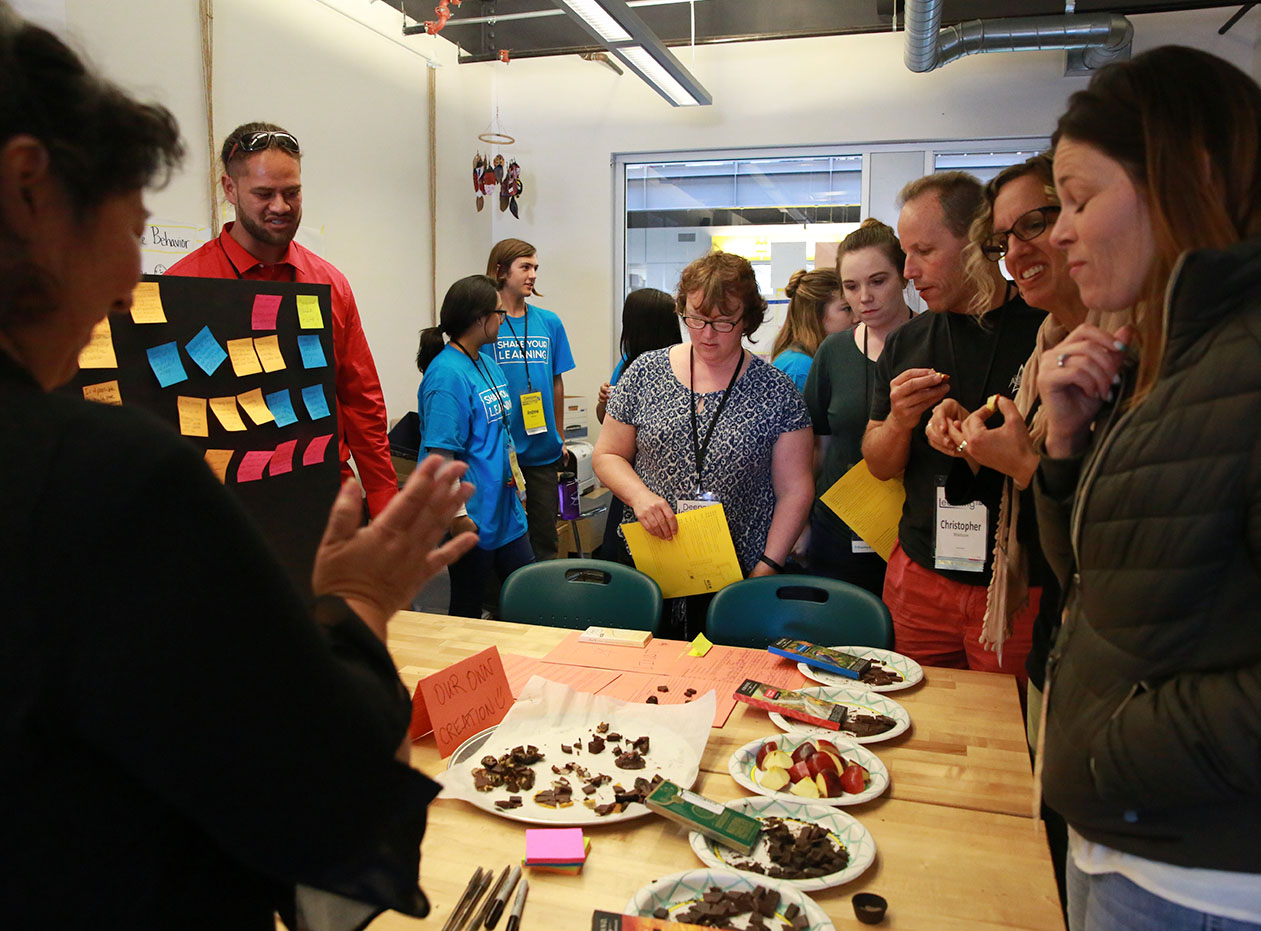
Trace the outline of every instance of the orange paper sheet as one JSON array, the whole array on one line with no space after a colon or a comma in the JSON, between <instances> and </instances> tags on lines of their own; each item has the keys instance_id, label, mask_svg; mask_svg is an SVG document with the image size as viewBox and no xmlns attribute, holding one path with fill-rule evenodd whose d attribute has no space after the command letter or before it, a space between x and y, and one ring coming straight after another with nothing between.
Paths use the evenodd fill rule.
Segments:
<instances>
[{"instance_id":1,"label":"orange paper sheet","mask_svg":"<svg viewBox=\"0 0 1261 931\"><path fill-rule=\"evenodd\" d=\"M704 657L679 656L667 671L671 676L701 677L727 684L732 693L745 679L752 679L782 688L795 689L802 687L808 681L798 670L795 662L767 652L728 646L714 645Z\"/></svg>"},{"instance_id":2,"label":"orange paper sheet","mask_svg":"<svg viewBox=\"0 0 1261 931\"><path fill-rule=\"evenodd\" d=\"M513 698L518 698L525 684L533 675L539 675L551 681L565 684L580 692L597 693L620 675L612 670L550 663L540 659L516 654L500 654Z\"/></svg>"},{"instance_id":3,"label":"orange paper sheet","mask_svg":"<svg viewBox=\"0 0 1261 931\"><path fill-rule=\"evenodd\" d=\"M542 659L550 663L649 673L666 674L675 660L688 649L688 642L653 638L644 648L578 642L582 631L573 631Z\"/></svg>"},{"instance_id":4,"label":"orange paper sheet","mask_svg":"<svg viewBox=\"0 0 1261 931\"><path fill-rule=\"evenodd\" d=\"M712 689L716 694L715 714L712 726L720 728L724 726L735 704L733 696L735 689L725 683L702 679L692 676L679 677L631 673L623 673L612 682L599 690L599 694L631 702L644 703L649 696L656 696L658 705L686 703L689 699L698 698ZM669 690L663 693L657 688L663 684ZM687 689L695 689L695 694L691 696L686 695Z\"/></svg>"}]
</instances>

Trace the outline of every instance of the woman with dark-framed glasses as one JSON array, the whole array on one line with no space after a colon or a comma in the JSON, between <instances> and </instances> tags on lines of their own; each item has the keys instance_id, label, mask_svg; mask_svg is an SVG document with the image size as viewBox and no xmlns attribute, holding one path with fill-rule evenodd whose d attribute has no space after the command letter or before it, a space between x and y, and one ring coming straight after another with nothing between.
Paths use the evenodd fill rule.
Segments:
<instances>
[{"instance_id":1,"label":"woman with dark-framed glasses","mask_svg":"<svg viewBox=\"0 0 1261 931\"><path fill-rule=\"evenodd\" d=\"M682 273L676 295L676 309L686 325L690 342L644 354L626 369L610 397L593 464L597 476L628 506L624 522L638 521L651 535L671 540L677 530L676 513L719 502L723 505L741 568L750 577L779 572L804 525L813 499L810 419L800 393L788 377L744 349L741 341L762 323L767 304L759 293L751 264L740 256L716 251L690 264ZM690 639L702 630L708 597L697 596L666 605L667 635Z\"/></svg>"}]
</instances>

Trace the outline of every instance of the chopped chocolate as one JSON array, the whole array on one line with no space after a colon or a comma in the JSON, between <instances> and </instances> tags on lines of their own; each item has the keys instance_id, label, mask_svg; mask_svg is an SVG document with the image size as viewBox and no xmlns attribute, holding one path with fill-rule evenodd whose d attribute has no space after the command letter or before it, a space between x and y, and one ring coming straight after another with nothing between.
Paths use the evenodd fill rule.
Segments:
<instances>
[{"instance_id":1,"label":"chopped chocolate","mask_svg":"<svg viewBox=\"0 0 1261 931\"><path fill-rule=\"evenodd\" d=\"M536 793L533 798L536 803L545 807L554 808L568 807L572 805L572 789L562 786L553 789L543 790Z\"/></svg>"},{"instance_id":2,"label":"chopped chocolate","mask_svg":"<svg viewBox=\"0 0 1261 931\"><path fill-rule=\"evenodd\" d=\"M658 692L665 693L669 692L669 686L662 684L656 687Z\"/></svg>"},{"instance_id":3,"label":"chopped chocolate","mask_svg":"<svg viewBox=\"0 0 1261 931\"><path fill-rule=\"evenodd\" d=\"M600 734L604 734L608 732L609 728L609 724L606 722L602 722L597 725L596 731Z\"/></svg>"},{"instance_id":4,"label":"chopped chocolate","mask_svg":"<svg viewBox=\"0 0 1261 931\"><path fill-rule=\"evenodd\" d=\"M498 810L505 811L520 808L522 804L521 796L517 795L513 795L506 799L495 800L494 805Z\"/></svg>"},{"instance_id":5,"label":"chopped chocolate","mask_svg":"<svg viewBox=\"0 0 1261 931\"><path fill-rule=\"evenodd\" d=\"M621 741L623 736L619 733L608 733L605 738L607 741L614 742Z\"/></svg>"},{"instance_id":6,"label":"chopped chocolate","mask_svg":"<svg viewBox=\"0 0 1261 931\"><path fill-rule=\"evenodd\" d=\"M597 790L597 786L589 782L582 786L582 792L587 795L593 795Z\"/></svg>"},{"instance_id":7,"label":"chopped chocolate","mask_svg":"<svg viewBox=\"0 0 1261 931\"><path fill-rule=\"evenodd\" d=\"M660 906L654 910L653 917L659 920L667 920L669 917L669 910L662 906Z\"/></svg>"},{"instance_id":8,"label":"chopped chocolate","mask_svg":"<svg viewBox=\"0 0 1261 931\"><path fill-rule=\"evenodd\" d=\"M658 699L656 695L649 695L645 700L646 703L655 704L659 704Z\"/></svg>"},{"instance_id":9,"label":"chopped chocolate","mask_svg":"<svg viewBox=\"0 0 1261 931\"><path fill-rule=\"evenodd\" d=\"M856 713L851 709L841 729L857 737L867 737L883 733L893 728L897 724L893 718L883 714L876 714Z\"/></svg>"},{"instance_id":10,"label":"chopped chocolate","mask_svg":"<svg viewBox=\"0 0 1261 931\"><path fill-rule=\"evenodd\" d=\"M573 754L573 745L562 744L561 747L562 752L568 754Z\"/></svg>"},{"instance_id":11,"label":"chopped chocolate","mask_svg":"<svg viewBox=\"0 0 1261 931\"><path fill-rule=\"evenodd\" d=\"M691 697L697 694L696 690L693 688L687 688L684 693L685 697Z\"/></svg>"},{"instance_id":12,"label":"chopped chocolate","mask_svg":"<svg viewBox=\"0 0 1261 931\"><path fill-rule=\"evenodd\" d=\"M600 754L605 748L605 742L600 736L593 736L587 745L588 752L594 754Z\"/></svg>"},{"instance_id":13,"label":"chopped chocolate","mask_svg":"<svg viewBox=\"0 0 1261 931\"><path fill-rule=\"evenodd\" d=\"M688 908L674 915L672 920L710 927L732 927L731 919L737 916L751 914L744 924L746 928L768 931L764 918L773 917L780 898L777 892L758 886L751 892L743 891L725 892L718 887L712 887ZM795 923L785 927L796 928Z\"/></svg>"},{"instance_id":14,"label":"chopped chocolate","mask_svg":"<svg viewBox=\"0 0 1261 931\"><path fill-rule=\"evenodd\" d=\"M845 847L825 829L817 825L797 820L768 817L763 820L762 838L759 843L764 843L766 856L771 862L769 866L759 857L746 858L734 856L727 862L734 868L750 872L756 872L778 879L803 879L828 875L841 871L849 864L849 854ZM789 914L786 910L784 917L792 922L796 913Z\"/></svg>"},{"instance_id":15,"label":"chopped chocolate","mask_svg":"<svg viewBox=\"0 0 1261 931\"><path fill-rule=\"evenodd\" d=\"M632 743L633 748L641 753L646 754L649 752L650 743L650 739L647 735L636 738Z\"/></svg>"},{"instance_id":16,"label":"chopped chocolate","mask_svg":"<svg viewBox=\"0 0 1261 931\"><path fill-rule=\"evenodd\" d=\"M897 672L882 665L875 661L871 661L867 669L860 677L860 681L865 684L877 686L885 686L904 681L904 677Z\"/></svg>"},{"instance_id":17,"label":"chopped chocolate","mask_svg":"<svg viewBox=\"0 0 1261 931\"><path fill-rule=\"evenodd\" d=\"M623 804L615 803L604 804L596 805L594 809L595 813L600 816L606 816L610 814L620 813L623 809Z\"/></svg>"}]
</instances>

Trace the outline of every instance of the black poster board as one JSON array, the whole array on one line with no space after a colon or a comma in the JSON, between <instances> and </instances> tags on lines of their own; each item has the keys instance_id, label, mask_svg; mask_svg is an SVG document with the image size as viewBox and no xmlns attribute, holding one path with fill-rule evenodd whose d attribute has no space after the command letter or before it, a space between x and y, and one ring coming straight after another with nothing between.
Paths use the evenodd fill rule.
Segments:
<instances>
[{"instance_id":1,"label":"black poster board","mask_svg":"<svg viewBox=\"0 0 1261 931\"><path fill-rule=\"evenodd\" d=\"M219 462L223 482L253 517L299 591L309 597L313 561L340 479L330 288L327 284L266 282L145 275L136 294L157 288L166 322L136 322L148 316L138 301L131 316L110 315L109 326L117 367L82 368L65 391L95 399L114 393L107 385L114 380L122 403L145 408L180 433L182 397L186 422L196 422L198 402L204 400L205 436L184 434L185 439ZM237 376L232 357L225 357L209 375L199 363L227 352L229 340L248 340L245 346L265 349L268 338L274 337L285 368ZM228 430L208 401L251 395L260 391L265 411L286 420L282 399L286 391L295 420L281 427L276 419L257 425L239 399L234 408L244 429ZM150 358L151 349L160 359L177 357L186 377L164 387ZM299 319L298 296L318 302L320 326ZM321 394L328 413L316 419L304 399L305 388L318 413ZM325 364L306 368L313 359L316 343ZM215 352L202 329L206 327L220 351ZM273 322L268 304L276 309ZM329 437L320 451L321 437Z\"/></svg>"}]
</instances>

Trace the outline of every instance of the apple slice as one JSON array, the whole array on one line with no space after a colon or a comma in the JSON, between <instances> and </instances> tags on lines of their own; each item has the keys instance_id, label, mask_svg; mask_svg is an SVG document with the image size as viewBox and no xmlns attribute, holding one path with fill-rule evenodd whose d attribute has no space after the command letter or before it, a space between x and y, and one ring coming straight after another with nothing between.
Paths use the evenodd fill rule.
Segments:
<instances>
[{"instance_id":1,"label":"apple slice","mask_svg":"<svg viewBox=\"0 0 1261 931\"><path fill-rule=\"evenodd\" d=\"M790 790L790 793L800 797L811 798L816 798L820 797L819 789L814 779L807 777L794 782Z\"/></svg>"},{"instance_id":2,"label":"apple slice","mask_svg":"<svg viewBox=\"0 0 1261 931\"><path fill-rule=\"evenodd\" d=\"M834 770L839 774L842 768L838 766L836 757L829 753L820 751L808 758L807 763L808 768L811 774L817 776L822 770Z\"/></svg>"},{"instance_id":3,"label":"apple slice","mask_svg":"<svg viewBox=\"0 0 1261 931\"><path fill-rule=\"evenodd\" d=\"M808 761L804 760L794 764L788 771L790 779L795 783L802 780L813 780L813 775L809 769Z\"/></svg>"},{"instance_id":4,"label":"apple slice","mask_svg":"<svg viewBox=\"0 0 1261 931\"><path fill-rule=\"evenodd\" d=\"M869 777L868 770L856 763L850 763L841 774L841 783L845 792L856 794L863 792L867 787Z\"/></svg>"},{"instance_id":5,"label":"apple slice","mask_svg":"<svg viewBox=\"0 0 1261 931\"><path fill-rule=\"evenodd\" d=\"M777 767L773 767L762 772L757 778L758 784L767 789L773 791L779 791L789 784L790 781L788 773L785 769Z\"/></svg>"},{"instance_id":6,"label":"apple slice","mask_svg":"<svg viewBox=\"0 0 1261 931\"><path fill-rule=\"evenodd\" d=\"M794 763L799 763L806 760L817 752L813 742L807 741L797 747L792 754L792 759Z\"/></svg>"},{"instance_id":7,"label":"apple slice","mask_svg":"<svg viewBox=\"0 0 1261 931\"><path fill-rule=\"evenodd\" d=\"M794 762L786 752L778 750L774 750L767 754L758 765L759 769L781 768L786 770L793 766Z\"/></svg>"},{"instance_id":8,"label":"apple slice","mask_svg":"<svg viewBox=\"0 0 1261 931\"><path fill-rule=\"evenodd\" d=\"M777 742L773 740L768 740L762 744L757 753L755 766L760 769L765 769L764 760L768 754L778 749Z\"/></svg>"},{"instance_id":9,"label":"apple slice","mask_svg":"<svg viewBox=\"0 0 1261 931\"><path fill-rule=\"evenodd\" d=\"M833 798L842 796L844 792L840 774L833 770L824 770L816 775L816 783L821 797Z\"/></svg>"},{"instance_id":10,"label":"apple slice","mask_svg":"<svg viewBox=\"0 0 1261 931\"><path fill-rule=\"evenodd\" d=\"M817 748L821 751L830 753L840 758L841 753L834 743L825 739L821 739L817 741Z\"/></svg>"}]
</instances>

